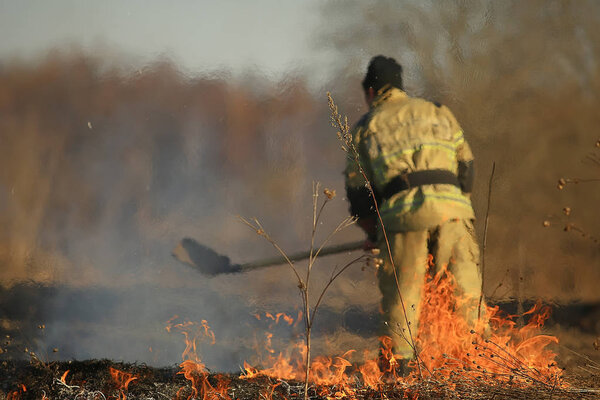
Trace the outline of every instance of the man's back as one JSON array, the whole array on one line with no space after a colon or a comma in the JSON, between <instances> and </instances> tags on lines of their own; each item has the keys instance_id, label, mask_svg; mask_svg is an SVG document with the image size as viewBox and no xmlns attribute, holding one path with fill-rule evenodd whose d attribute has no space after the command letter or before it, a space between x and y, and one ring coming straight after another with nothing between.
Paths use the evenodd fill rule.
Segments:
<instances>
[{"instance_id":1,"label":"man's back","mask_svg":"<svg viewBox=\"0 0 600 400\"><path fill-rule=\"evenodd\" d=\"M392 88L385 91L373 101L371 110L356 128L354 132L354 137L363 167L370 181L382 196L380 207L384 224L389 231L403 231L424 229L444 222L449 219L473 219L474 215L470 200L455 183L442 183L422 185L395 192L390 184L394 178L419 171L427 179L426 175L449 173L451 182L452 175L459 177L459 162L470 162L473 158L460 126L449 109L418 98L409 97L400 89ZM352 174L353 165L348 164L347 174ZM433 182L444 182L437 177Z\"/></svg>"}]
</instances>

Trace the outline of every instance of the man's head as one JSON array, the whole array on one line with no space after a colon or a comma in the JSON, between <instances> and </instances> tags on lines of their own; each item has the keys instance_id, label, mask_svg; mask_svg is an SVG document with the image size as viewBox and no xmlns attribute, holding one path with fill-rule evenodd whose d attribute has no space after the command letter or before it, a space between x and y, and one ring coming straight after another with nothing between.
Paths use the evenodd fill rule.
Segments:
<instances>
[{"instance_id":1,"label":"man's head","mask_svg":"<svg viewBox=\"0 0 600 400\"><path fill-rule=\"evenodd\" d=\"M402 67L392 58L379 55L372 58L368 67L367 73L362 83L369 105L380 89L387 85L401 89L403 89L402 76Z\"/></svg>"}]
</instances>

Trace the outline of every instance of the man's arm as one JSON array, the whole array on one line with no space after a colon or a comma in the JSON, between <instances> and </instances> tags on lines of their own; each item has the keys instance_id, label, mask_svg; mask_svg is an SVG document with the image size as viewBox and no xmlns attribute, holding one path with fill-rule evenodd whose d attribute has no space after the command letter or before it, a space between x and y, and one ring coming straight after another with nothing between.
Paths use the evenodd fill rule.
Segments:
<instances>
[{"instance_id":1,"label":"man's arm","mask_svg":"<svg viewBox=\"0 0 600 400\"><path fill-rule=\"evenodd\" d=\"M468 161L458 161L458 178L461 189L463 193L471 193L473 188L474 180L474 164L472 159Z\"/></svg>"},{"instance_id":2,"label":"man's arm","mask_svg":"<svg viewBox=\"0 0 600 400\"><path fill-rule=\"evenodd\" d=\"M353 154L348 155L345 172L347 198L350 204L350 214L358 219L357 223L366 233L370 242L375 242L377 237L377 218L375 204L370 191L366 185L365 179L360 169L362 167L369 180L369 162L364 156L364 145L361 140L364 129L363 125L364 117L354 130L352 134L355 148L358 153L361 166L358 165Z\"/></svg>"},{"instance_id":3,"label":"man's arm","mask_svg":"<svg viewBox=\"0 0 600 400\"><path fill-rule=\"evenodd\" d=\"M363 188L357 188L347 187L346 190L348 199L350 203L350 214L358 218L357 223L365 232L371 242L375 242L377 238L377 216L374 202L370 192L363 184Z\"/></svg>"},{"instance_id":4,"label":"man's arm","mask_svg":"<svg viewBox=\"0 0 600 400\"><path fill-rule=\"evenodd\" d=\"M463 193L468 194L472 192L474 181L474 170L473 155L469 145L465 139L463 131L461 129L455 136L455 141L457 145L456 154L458 165L458 169L457 173L460 186Z\"/></svg>"}]
</instances>

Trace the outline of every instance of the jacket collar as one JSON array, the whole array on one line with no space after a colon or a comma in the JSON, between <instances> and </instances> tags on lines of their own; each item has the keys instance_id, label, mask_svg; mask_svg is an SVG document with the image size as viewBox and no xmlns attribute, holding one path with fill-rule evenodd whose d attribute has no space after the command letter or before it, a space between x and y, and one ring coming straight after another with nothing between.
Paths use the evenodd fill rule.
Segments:
<instances>
[{"instance_id":1,"label":"jacket collar","mask_svg":"<svg viewBox=\"0 0 600 400\"><path fill-rule=\"evenodd\" d=\"M395 101L403 99L409 96L404 91L395 87L385 86L379 90L375 98L372 103L370 108L372 109L377 107L383 103L389 101Z\"/></svg>"}]
</instances>

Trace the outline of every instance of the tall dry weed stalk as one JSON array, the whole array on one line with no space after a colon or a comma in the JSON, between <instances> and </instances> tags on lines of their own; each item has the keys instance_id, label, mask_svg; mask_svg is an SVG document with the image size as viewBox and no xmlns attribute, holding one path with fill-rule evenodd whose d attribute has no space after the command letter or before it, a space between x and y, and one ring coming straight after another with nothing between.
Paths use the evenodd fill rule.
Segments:
<instances>
[{"instance_id":1,"label":"tall dry weed stalk","mask_svg":"<svg viewBox=\"0 0 600 400\"><path fill-rule=\"evenodd\" d=\"M275 240L267 232L259 221L255 218L250 220L240 217L241 221L266 240L283 256L293 273L302 298L303 316L305 328L305 344L306 348L305 367L304 400L308 399L308 395L311 361L311 336L316 314L324 298L325 294L335 280L351 266L360 262L368 260L369 255L363 254L347 263L340 268L336 266L332 269L330 277L319 294L315 303L311 306L310 297L312 284L311 273L317 259L323 249L337 233L354 224L356 220L352 217L348 217L342 220L320 245L316 244L317 227L321 220L323 210L336 196L335 190L323 189L324 200L319 202L320 183L313 183L312 224L308 264L304 275Z\"/></svg>"}]
</instances>

